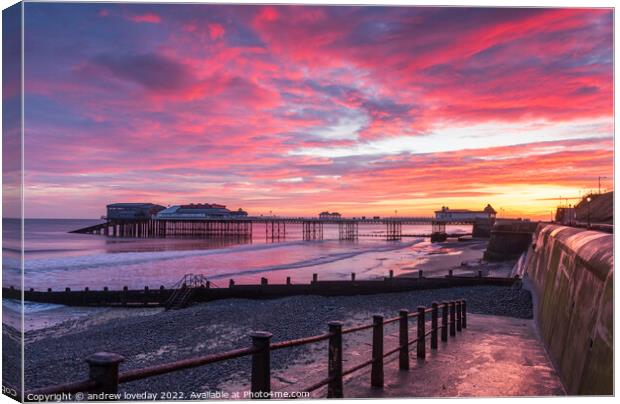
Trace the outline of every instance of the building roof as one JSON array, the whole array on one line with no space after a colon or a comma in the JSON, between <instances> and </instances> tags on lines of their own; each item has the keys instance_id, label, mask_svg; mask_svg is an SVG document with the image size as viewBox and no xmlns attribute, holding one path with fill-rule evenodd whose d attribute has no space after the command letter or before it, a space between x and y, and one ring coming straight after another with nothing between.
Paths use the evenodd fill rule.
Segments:
<instances>
[{"instance_id":1,"label":"building roof","mask_svg":"<svg viewBox=\"0 0 620 404\"><path fill-rule=\"evenodd\" d=\"M155 206L159 206L152 203L114 203L112 204L108 204L107 207L136 207Z\"/></svg>"}]
</instances>

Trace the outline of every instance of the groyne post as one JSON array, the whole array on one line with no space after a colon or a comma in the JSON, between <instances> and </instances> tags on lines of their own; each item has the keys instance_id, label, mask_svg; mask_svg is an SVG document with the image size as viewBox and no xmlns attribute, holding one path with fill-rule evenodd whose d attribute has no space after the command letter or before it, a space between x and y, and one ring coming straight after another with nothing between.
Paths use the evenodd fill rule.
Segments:
<instances>
[{"instance_id":1,"label":"groyne post","mask_svg":"<svg viewBox=\"0 0 620 404\"><path fill-rule=\"evenodd\" d=\"M432 303L431 322L431 345L430 345L432 350L436 350L438 347L438 305L437 301Z\"/></svg>"},{"instance_id":2,"label":"groyne post","mask_svg":"<svg viewBox=\"0 0 620 404\"><path fill-rule=\"evenodd\" d=\"M394 278L394 272L393 270L389 270L389 278L392 279Z\"/></svg>"},{"instance_id":3,"label":"groyne post","mask_svg":"<svg viewBox=\"0 0 620 404\"><path fill-rule=\"evenodd\" d=\"M159 289L159 298L160 304L164 304L166 300L165 297L165 288L162 284Z\"/></svg>"},{"instance_id":4,"label":"groyne post","mask_svg":"<svg viewBox=\"0 0 620 404\"><path fill-rule=\"evenodd\" d=\"M461 324L462 316L462 312L461 301L459 300L460 301L456 301L456 330L459 332L463 331L462 330L462 322Z\"/></svg>"},{"instance_id":5,"label":"groyne post","mask_svg":"<svg viewBox=\"0 0 620 404\"><path fill-rule=\"evenodd\" d=\"M425 349L425 306L418 306L417 310L418 314L417 319L417 357L421 359L425 359L426 354Z\"/></svg>"},{"instance_id":6,"label":"groyne post","mask_svg":"<svg viewBox=\"0 0 620 404\"><path fill-rule=\"evenodd\" d=\"M291 285L291 278L289 275L286 279L286 285Z\"/></svg>"},{"instance_id":7,"label":"groyne post","mask_svg":"<svg viewBox=\"0 0 620 404\"><path fill-rule=\"evenodd\" d=\"M328 375L330 382L328 383L327 398L343 398L343 378L342 345L342 329L343 323L339 321L332 321L328 323L330 336L329 340L328 361Z\"/></svg>"},{"instance_id":8,"label":"groyne post","mask_svg":"<svg viewBox=\"0 0 620 404\"><path fill-rule=\"evenodd\" d=\"M418 278L423 278L423 272L424 271L420 270L418 272Z\"/></svg>"},{"instance_id":9,"label":"groyne post","mask_svg":"<svg viewBox=\"0 0 620 404\"><path fill-rule=\"evenodd\" d=\"M355 281L356 277L356 275L353 271L353 273L351 273L351 281Z\"/></svg>"},{"instance_id":10,"label":"groyne post","mask_svg":"<svg viewBox=\"0 0 620 404\"><path fill-rule=\"evenodd\" d=\"M371 375L371 387L382 388L384 384L383 355L384 351L383 346L383 316L379 315L373 315L373 335Z\"/></svg>"},{"instance_id":11,"label":"groyne post","mask_svg":"<svg viewBox=\"0 0 620 404\"><path fill-rule=\"evenodd\" d=\"M449 277L453 277L453 270L449 270L449 274L448 275Z\"/></svg>"},{"instance_id":12,"label":"groyne post","mask_svg":"<svg viewBox=\"0 0 620 404\"><path fill-rule=\"evenodd\" d=\"M466 300L462 300L462 305L461 303L462 311L462 328L467 328L467 321Z\"/></svg>"},{"instance_id":13,"label":"groyne post","mask_svg":"<svg viewBox=\"0 0 620 404\"><path fill-rule=\"evenodd\" d=\"M230 288L234 287L235 283L234 279L230 279L229 282L229 288Z\"/></svg>"},{"instance_id":14,"label":"groyne post","mask_svg":"<svg viewBox=\"0 0 620 404\"><path fill-rule=\"evenodd\" d=\"M312 282L314 284L316 284L318 281L318 275L317 273L313 273Z\"/></svg>"},{"instance_id":15,"label":"groyne post","mask_svg":"<svg viewBox=\"0 0 620 404\"><path fill-rule=\"evenodd\" d=\"M451 300L450 305L450 336L452 336L452 337L456 335L456 330L455 311L455 302Z\"/></svg>"},{"instance_id":16,"label":"groyne post","mask_svg":"<svg viewBox=\"0 0 620 404\"><path fill-rule=\"evenodd\" d=\"M448 303L444 301L443 303L442 301L442 324L441 335L441 339L444 343L448 341L448 312L449 306L448 308Z\"/></svg>"},{"instance_id":17,"label":"groyne post","mask_svg":"<svg viewBox=\"0 0 620 404\"><path fill-rule=\"evenodd\" d=\"M404 370L409 370L409 352L408 321L409 311L405 309L401 309L399 312L399 348L400 346L399 355L399 369Z\"/></svg>"},{"instance_id":18,"label":"groyne post","mask_svg":"<svg viewBox=\"0 0 620 404\"><path fill-rule=\"evenodd\" d=\"M267 286L268 284L268 278L264 277L262 277L261 280L261 286Z\"/></svg>"},{"instance_id":19,"label":"groyne post","mask_svg":"<svg viewBox=\"0 0 620 404\"><path fill-rule=\"evenodd\" d=\"M269 393L271 389L270 386L270 341L272 334L268 332L258 331L260 332L254 332L250 335L252 339L252 345L256 352L252 356L251 393Z\"/></svg>"},{"instance_id":20,"label":"groyne post","mask_svg":"<svg viewBox=\"0 0 620 404\"><path fill-rule=\"evenodd\" d=\"M97 383L98 386L94 392L101 393L116 394L118 391L118 384L119 364L124 361L124 357L115 353L99 352L88 357L86 360L89 366L89 379Z\"/></svg>"}]
</instances>

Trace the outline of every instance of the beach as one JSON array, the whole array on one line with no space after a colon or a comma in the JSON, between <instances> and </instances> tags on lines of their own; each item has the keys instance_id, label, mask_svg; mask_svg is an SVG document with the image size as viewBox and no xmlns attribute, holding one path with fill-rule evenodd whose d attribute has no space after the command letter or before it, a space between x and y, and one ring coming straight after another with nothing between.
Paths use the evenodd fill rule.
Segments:
<instances>
[{"instance_id":1,"label":"beach","mask_svg":"<svg viewBox=\"0 0 620 404\"><path fill-rule=\"evenodd\" d=\"M103 351L119 353L125 357L121 370L128 370L248 346L250 332L260 330L272 332L274 342L320 334L326 331L328 322L334 320L344 321L345 327L371 323L373 313L393 318L402 307L414 311L418 305L428 306L435 301L466 299L469 313L491 314L531 319L532 313L530 292L515 287L477 286L358 296L327 297L317 296L295 296L270 300L228 299L199 304L180 310L166 311L162 309L72 308L60 306L48 310L81 314L46 324L38 323L25 333L26 345L25 377L28 389L83 379L89 371L84 358L95 352ZM122 386L122 390L130 392L172 390L187 393L213 391L244 391L249 385L250 359L242 358L235 360L130 383ZM325 375L325 342L274 352L272 359L274 389L288 389L292 391L311 380L318 380ZM443 276L451 268L462 274L473 274L480 268L498 266L480 262L485 240L467 242L447 242L432 246L435 253L419 264L426 276ZM361 359L356 354L355 346L370 343L370 332L363 332L345 339L345 349L350 355L348 361L352 364ZM405 268L399 276L417 276L417 268L407 273ZM5 343L16 344L16 340L5 334ZM510 267L509 263L500 265L499 273ZM488 269L493 275L496 269Z\"/></svg>"},{"instance_id":2,"label":"beach","mask_svg":"<svg viewBox=\"0 0 620 404\"><path fill-rule=\"evenodd\" d=\"M466 288L452 288L388 294L342 297L296 296L271 300L230 299L195 305L184 310L155 312L151 314L110 319L103 323L82 327L76 326L70 331L62 324L46 329L27 333L25 378L28 389L59 383L79 380L87 377L88 369L84 359L90 354L100 351L114 352L125 356L121 371L249 346L251 331L270 331L274 342L316 335L327 331L327 321L342 320L346 327L370 323L373 314L383 314L386 318L395 316L402 307L414 311L418 305L430 306L433 301L466 299L469 313L491 314L525 318L532 317L531 298L528 291L506 287L480 286ZM250 361L248 357L160 376L123 385L122 390L137 392L142 391L182 391L186 393L205 391L231 391L244 390L249 379ZM300 383L306 384L325 375L325 342L297 348L280 350L273 353L274 388L301 388ZM360 343L370 343L370 333L358 333L355 338L345 338L345 349L351 364L357 360L354 347ZM304 368L303 373L293 370Z\"/></svg>"}]
</instances>

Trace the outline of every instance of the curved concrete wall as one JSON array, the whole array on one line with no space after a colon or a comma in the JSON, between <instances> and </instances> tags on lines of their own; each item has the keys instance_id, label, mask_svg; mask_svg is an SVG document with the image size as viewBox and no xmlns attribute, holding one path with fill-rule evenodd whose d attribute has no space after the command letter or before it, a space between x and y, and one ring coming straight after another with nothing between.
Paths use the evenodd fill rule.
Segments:
<instances>
[{"instance_id":1,"label":"curved concrete wall","mask_svg":"<svg viewBox=\"0 0 620 404\"><path fill-rule=\"evenodd\" d=\"M532 284L538 301L537 319L541 335L566 387L568 394L613 395L613 235L555 225L540 224L536 231L533 244L527 252L524 261L526 275Z\"/></svg>"}]
</instances>

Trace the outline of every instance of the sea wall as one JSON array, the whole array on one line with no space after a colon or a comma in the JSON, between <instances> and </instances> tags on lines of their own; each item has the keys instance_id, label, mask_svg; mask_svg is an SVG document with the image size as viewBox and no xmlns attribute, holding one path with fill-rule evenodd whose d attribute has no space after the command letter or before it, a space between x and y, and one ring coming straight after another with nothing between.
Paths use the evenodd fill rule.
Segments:
<instances>
[{"instance_id":1,"label":"sea wall","mask_svg":"<svg viewBox=\"0 0 620 404\"><path fill-rule=\"evenodd\" d=\"M541 336L569 394L613 395L613 235L550 224L539 224L532 244L520 262L536 296L537 306L537 320Z\"/></svg>"},{"instance_id":2,"label":"sea wall","mask_svg":"<svg viewBox=\"0 0 620 404\"><path fill-rule=\"evenodd\" d=\"M522 255L532 243L532 237L537 227L537 223L533 222L518 220L507 220L497 220L490 232L490 239L483 257L487 261L501 261L515 259Z\"/></svg>"}]
</instances>

